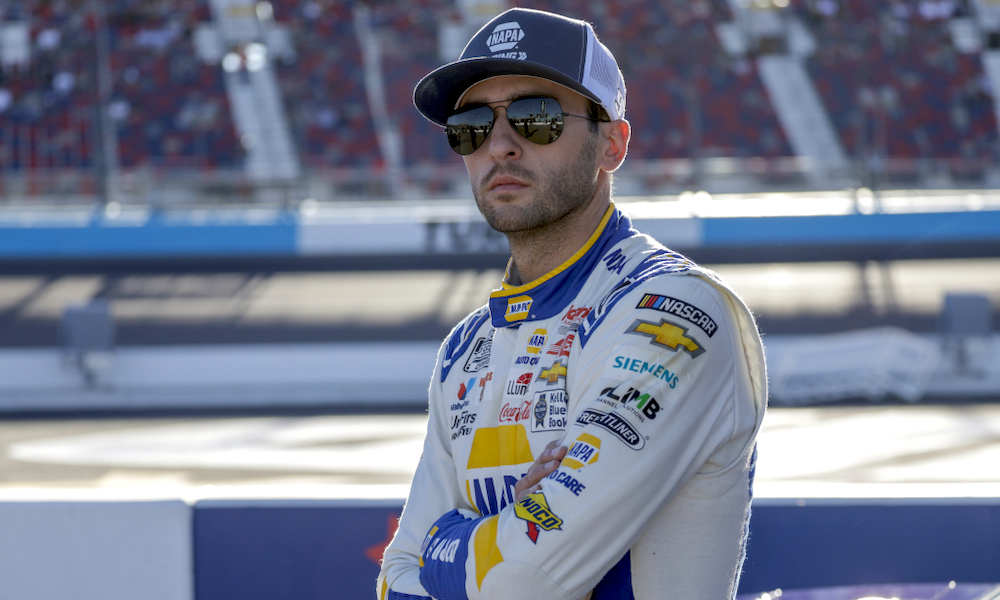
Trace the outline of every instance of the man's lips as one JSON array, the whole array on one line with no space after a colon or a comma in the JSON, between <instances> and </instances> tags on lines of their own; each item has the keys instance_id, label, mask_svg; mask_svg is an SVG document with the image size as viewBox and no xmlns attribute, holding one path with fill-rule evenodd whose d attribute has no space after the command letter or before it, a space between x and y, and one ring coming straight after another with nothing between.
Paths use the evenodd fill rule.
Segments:
<instances>
[{"instance_id":1,"label":"man's lips","mask_svg":"<svg viewBox=\"0 0 1000 600\"><path fill-rule=\"evenodd\" d=\"M495 190L500 191L512 191L528 185L525 182L514 177L508 176L497 176L489 182L488 188L489 192Z\"/></svg>"}]
</instances>

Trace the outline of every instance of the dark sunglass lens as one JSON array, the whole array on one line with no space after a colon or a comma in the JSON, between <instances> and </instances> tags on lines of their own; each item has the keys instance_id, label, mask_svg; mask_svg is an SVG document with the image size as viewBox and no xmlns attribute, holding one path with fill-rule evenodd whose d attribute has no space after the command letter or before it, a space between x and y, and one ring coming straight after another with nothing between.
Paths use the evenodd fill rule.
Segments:
<instances>
[{"instance_id":1,"label":"dark sunglass lens","mask_svg":"<svg viewBox=\"0 0 1000 600\"><path fill-rule=\"evenodd\" d=\"M561 135L563 128L563 118L561 106L554 98L525 98L511 103L506 110L507 116L512 126L521 136L537 144L548 144L553 142Z\"/></svg>"},{"instance_id":2,"label":"dark sunglass lens","mask_svg":"<svg viewBox=\"0 0 1000 600\"><path fill-rule=\"evenodd\" d=\"M494 114L493 110L487 106L481 106L455 114L447 119L446 132L450 146L460 155L467 155L473 153L485 140L493 127Z\"/></svg>"}]
</instances>

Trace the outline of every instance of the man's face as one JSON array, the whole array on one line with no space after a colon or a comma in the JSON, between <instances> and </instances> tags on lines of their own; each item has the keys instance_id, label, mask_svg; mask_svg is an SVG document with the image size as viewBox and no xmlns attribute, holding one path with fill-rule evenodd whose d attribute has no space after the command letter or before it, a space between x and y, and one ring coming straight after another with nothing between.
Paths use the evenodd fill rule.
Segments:
<instances>
[{"instance_id":1,"label":"man's face","mask_svg":"<svg viewBox=\"0 0 1000 600\"><path fill-rule=\"evenodd\" d=\"M505 234L531 231L556 222L568 214L586 205L595 195L597 188L597 136L586 119L565 116L562 135L552 144L540 145L529 141L514 131L507 120L505 107L495 111L496 121L488 138L476 151L463 157L478 207L491 227ZM544 96L556 98L564 112L576 115L587 115L586 99L582 96L548 80L524 76L502 76L483 81L469 90L461 104L488 104L492 107L505 106L518 98Z\"/></svg>"}]
</instances>

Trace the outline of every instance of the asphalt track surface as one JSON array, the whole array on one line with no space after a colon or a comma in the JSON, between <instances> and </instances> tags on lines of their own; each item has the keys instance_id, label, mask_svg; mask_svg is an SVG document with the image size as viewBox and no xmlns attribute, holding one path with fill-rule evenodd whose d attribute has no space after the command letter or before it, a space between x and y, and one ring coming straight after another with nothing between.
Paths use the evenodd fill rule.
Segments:
<instances>
[{"instance_id":1,"label":"asphalt track surface","mask_svg":"<svg viewBox=\"0 0 1000 600\"><path fill-rule=\"evenodd\" d=\"M24 489L158 490L169 495L209 485L236 493L248 487L408 485L419 457L426 418L422 413L388 413L353 414L186 416L38 419L21 418L0 420L0 495ZM846 485L854 490L886 484L917 490L918 495L965 495L970 488L1000 490L1000 404L965 404L957 405L868 405L770 409L759 442L758 495L784 497L817 494Z\"/></svg>"},{"instance_id":2,"label":"asphalt track surface","mask_svg":"<svg viewBox=\"0 0 1000 600\"><path fill-rule=\"evenodd\" d=\"M29 273L0 275L0 348L57 346L62 308L100 297L111 302L119 345L335 342L390 340L440 340L461 317L482 304L503 275L500 268L479 270L332 271L270 271L247 268L224 272ZM407 485L419 453L425 417L418 413L347 414L314 412L273 414L65 415L57 417L0 416L0 489L187 489L200 486ZM942 404L938 405L867 405L771 409L760 441L759 488L793 496L802 485L881 484L948 486L1000 485L1000 404ZM992 299L995 326L1000 323L1000 258L877 262L838 262L711 265L739 291L758 317L763 334L822 333L896 324L914 331L936 331L945 293L981 293Z\"/></svg>"},{"instance_id":3,"label":"asphalt track surface","mask_svg":"<svg viewBox=\"0 0 1000 600\"><path fill-rule=\"evenodd\" d=\"M120 345L341 342L409 340L440 340L462 316L483 305L502 277L502 268L479 270L285 271L256 270L249 264L239 271L193 273L189 272L40 273L0 275L0 347L31 347L59 345L59 317L66 306L100 298L109 301L117 326L116 342ZM954 292L986 294L993 302L995 322L1000 326L1000 258L977 258L880 262L833 262L712 265L743 297L757 316L763 334L826 333L893 324L917 332L936 331L945 294Z\"/></svg>"}]
</instances>

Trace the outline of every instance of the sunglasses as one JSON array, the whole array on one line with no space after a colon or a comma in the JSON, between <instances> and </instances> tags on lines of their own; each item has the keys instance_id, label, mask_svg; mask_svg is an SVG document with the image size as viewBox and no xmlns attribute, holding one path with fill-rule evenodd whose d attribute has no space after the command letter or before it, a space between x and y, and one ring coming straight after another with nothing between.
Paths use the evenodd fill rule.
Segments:
<instances>
[{"instance_id":1,"label":"sunglasses","mask_svg":"<svg viewBox=\"0 0 1000 600\"><path fill-rule=\"evenodd\" d=\"M506 117L511 127L520 135L531 142L541 145L553 143L560 137L564 128L564 117L569 116L595 121L600 119L563 112L557 100L549 97L515 99L505 107ZM464 107L447 119L446 132L450 147L459 155L469 155L476 151L485 141L493 128L496 117L496 109L485 104L477 104Z\"/></svg>"}]
</instances>

